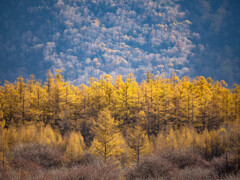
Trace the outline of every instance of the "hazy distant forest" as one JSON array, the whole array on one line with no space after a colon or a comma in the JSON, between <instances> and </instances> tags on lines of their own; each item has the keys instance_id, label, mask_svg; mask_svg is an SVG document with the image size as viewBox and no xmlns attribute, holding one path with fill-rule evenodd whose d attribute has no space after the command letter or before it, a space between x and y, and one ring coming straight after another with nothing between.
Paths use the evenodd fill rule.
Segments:
<instances>
[{"instance_id":1,"label":"hazy distant forest","mask_svg":"<svg viewBox=\"0 0 240 180\"><path fill-rule=\"evenodd\" d=\"M54 77L49 70L46 82L36 81L33 75L26 81L21 76L13 83L6 82L0 89L0 179L110 179L178 179L182 180L225 179L236 180L240 178L240 130L239 126L240 114L240 86L235 84L233 88L228 88L224 81L214 81L210 78L198 77L191 79L186 76L181 79L175 74L169 79L162 77L157 77L148 72L145 79L140 83L136 82L134 75L130 73L124 81L121 76L117 76L115 80L109 75L102 75L100 79L91 78L88 85L75 86L65 81L59 69Z\"/></svg>"}]
</instances>

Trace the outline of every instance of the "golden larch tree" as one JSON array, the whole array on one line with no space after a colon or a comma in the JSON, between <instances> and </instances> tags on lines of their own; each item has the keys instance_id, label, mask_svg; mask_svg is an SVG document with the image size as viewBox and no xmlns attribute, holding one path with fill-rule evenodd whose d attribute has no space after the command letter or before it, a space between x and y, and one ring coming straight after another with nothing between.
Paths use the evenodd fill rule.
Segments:
<instances>
[{"instance_id":1,"label":"golden larch tree","mask_svg":"<svg viewBox=\"0 0 240 180\"><path fill-rule=\"evenodd\" d=\"M145 155L149 153L150 151L150 147L149 140L147 134L147 132L142 129L139 125L136 125L134 129L131 130L128 136L128 144L130 148L130 158L134 161L138 163L139 163L140 159L140 157Z\"/></svg>"},{"instance_id":2,"label":"golden larch tree","mask_svg":"<svg viewBox=\"0 0 240 180\"><path fill-rule=\"evenodd\" d=\"M124 141L122 136L117 127L118 125L111 116L109 110L103 110L99 113L97 122L95 128L93 129L95 132L95 137L90 148L90 151L94 154L101 157L104 161L105 162L109 161L111 159L119 159L119 158L124 151Z\"/></svg>"},{"instance_id":3,"label":"golden larch tree","mask_svg":"<svg viewBox=\"0 0 240 180\"><path fill-rule=\"evenodd\" d=\"M71 161L72 162L76 162L80 160L84 155L84 141L82 135L78 132L72 131L68 139L68 143L64 155L66 159Z\"/></svg>"}]
</instances>

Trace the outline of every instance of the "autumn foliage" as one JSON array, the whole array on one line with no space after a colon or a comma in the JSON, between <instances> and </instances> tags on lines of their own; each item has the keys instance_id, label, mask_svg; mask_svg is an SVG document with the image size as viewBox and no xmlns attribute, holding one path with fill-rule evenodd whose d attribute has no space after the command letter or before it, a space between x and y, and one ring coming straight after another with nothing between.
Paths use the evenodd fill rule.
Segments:
<instances>
[{"instance_id":1,"label":"autumn foliage","mask_svg":"<svg viewBox=\"0 0 240 180\"><path fill-rule=\"evenodd\" d=\"M206 173L209 178L223 177L228 174L238 174L240 167L240 130L239 126L240 110L240 87L236 84L233 89L227 88L227 84L223 81L215 83L211 78L197 77L191 80L187 77L180 79L174 73L171 79L155 76L150 73L146 73L146 79L140 83L136 82L133 74L129 74L125 81L119 75L114 79L109 75L104 75L99 79L91 78L88 85L75 86L65 81L59 70L54 77L49 70L46 82L42 83L38 81L32 76L26 82L21 76L13 83L6 82L0 89L0 158L1 164L0 171L6 177L11 177L10 172L18 173L20 168L23 177L31 177L31 172L42 173L42 176L50 177L55 173L67 178L71 176L90 178L81 171L93 172L93 167L97 169L92 176L96 177L104 171L107 178L115 177L131 179L158 178L170 178L177 174L188 179L190 174L199 170ZM207 178L204 174L195 174L196 178ZM48 168L53 169L48 172L43 171ZM72 175L68 172L67 168L71 169Z\"/></svg>"}]
</instances>

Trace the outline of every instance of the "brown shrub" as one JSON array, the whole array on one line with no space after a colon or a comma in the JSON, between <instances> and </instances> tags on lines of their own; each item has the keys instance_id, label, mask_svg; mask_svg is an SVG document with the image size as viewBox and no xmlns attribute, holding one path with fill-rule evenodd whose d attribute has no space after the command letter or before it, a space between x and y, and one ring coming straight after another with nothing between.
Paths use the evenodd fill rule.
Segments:
<instances>
[{"instance_id":1,"label":"brown shrub","mask_svg":"<svg viewBox=\"0 0 240 180\"><path fill-rule=\"evenodd\" d=\"M172 163L163 158L158 155L154 155L144 159L139 165L137 165L131 169L126 172L126 179L130 180L137 179L147 179L156 178L160 179L161 178L166 179L170 179L175 172L176 174L176 170Z\"/></svg>"},{"instance_id":2,"label":"brown shrub","mask_svg":"<svg viewBox=\"0 0 240 180\"><path fill-rule=\"evenodd\" d=\"M239 180L240 178L240 171L238 174L234 175L230 175L222 179L227 180Z\"/></svg>"},{"instance_id":3,"label":"brown shrub","mask_svg":"<svg viewBox=\"0 0 240 180\"><path fill-rule=\"evenodd\" d=\"M82 158L76 161L72 161L67 159L64 159L64 165L65 167L69 167L69 168L74 166L81 165L87 165L96 163L98 161L94 156L94 155L87 151L85 151L84 154L84 156L80 157Z\"/></svg>"},{"instance_id":4,"label":"brown shrub","mask_svg":"<svg viewBox=\"0 0 240 180\"><path fill-rule=\"evenodd\" d=\"M189 168L181 169L179 172L179 176L173 179L188 180L209 180L216 179L216 175L215 174L212 170L212 169L207 168L195 167L191 167Z\"/></svg>"},{"instance_id":5,"label":"brown shrub","mask_svg":"<svg viewBox=\"0 0 240 180\"><path fill-rule=\"evenodd\" d=\"M62 166L63 156L61 152L57 149L55 147L49 146L45 146L37 144L27 144L23 145L19 145L15 146L11 153L11 159L13 159L11 163L12 167L18 168L24 164L26 163L26 169L27 167L32 165L36 168L38 166L45 168L59 167Z\"/></svg>"},{"instance_id":6,"label":"brown shrub","mask_svg":"<svg viewBox=\"0 0 240 180\"><path fill-rule=\"evenodd\" d=\"M110 180L115 179L115 180L119 179L119 174L120 176L119 170L116 166L109 164L104 164L99 162L98 164L84 165L79 165L74 167L68 168L63 168L55 170L48 171L47 173L40 177L43 179L56 180L68 180L70 179L75 180L81 179L88 180L102 180L102 179L106 180Z\"/></svg>"},{"instance_id":7,"label":"brown shrub","mask_svg":"<svg viewBox=\"0 0 240 180\"><path fill-rule=\"evenodd\" d=\"M26 171L22 171L11 169L7 166L9 165L4 166L4 167L0 165L0 180L20 180L24 179L25 180L27 176L26 175L30 173Z\"/></svg>"},{"instance_id":8,"label":"brown shrub","mask_svg":"<svg viewBox=\"0 0 240 180\"><path fill-rule=\"evenodd\" d=\"M182 169L186 167L197 167L195 166L204 167L210 167L211 165L210 163L202 159L200 155L193 152L189 150L180 150L176 151L174 150L172 151L158 152L161 156L169 161L173 164L177 166L180 169Z\"/></svg>"},{"instance_id":9,"label":"brown shrub","mask_svg":"<svg viewBox=\"0 0 240 180\"><path fill-rule=\"evenodd\" d=\"M211 162L212 166L217 174L218 174L220 178L221 177L227 174L233 173L237 173L238 169L237 164L238 166L237 162L238 164L237 160L237 156L232 154L225 154L221 156L213 159Z\"/></svg>"},{"instance_id":10,"label":"brown shrub","mask_svg":"<svg viewBox=\"0 0 240 180\"><path fill-rule=\"evenodd\" d=\"M40 180L38 179L47 180L71 180L69 179L76 180L80 179L89 180L113 180L111 179L118 180L120 177L120 171L116 165L112 164L105 164L101 162L100 162L88 165L80 165L69 168L65 167L66 168L48 169L41 169L37 171L28 171L20 169L15 170L13 169L8 171L4 171L4 173L0 173L0 180L22 180L20 179L29 180Z\"/></svg>"},{"instance_id":11,"label":"brown shrub","mask_svg":"<svg viewBox=\"0 0 240 180\"><path fill-rule=\"evenodd\" d=\"M15 158L17 159L13 159L12 163L12 167L14 167L16 169L28 171L32 171L32 172L40 169L40 166L37 164L25 159L21 158Z\"/></svg>"},{"instance_id":12,"label":"brown shrub","mask_svg":"<svg viewBox=\"0 0 240 180\"><path fill-rule=\"evenodd\" d=\"M3 180L3 178L8 179L9 179L7 172L8 171L6 167L4 166L3 165L1 161L0 163L0 180Z\"/></svg>"}]
</instances>

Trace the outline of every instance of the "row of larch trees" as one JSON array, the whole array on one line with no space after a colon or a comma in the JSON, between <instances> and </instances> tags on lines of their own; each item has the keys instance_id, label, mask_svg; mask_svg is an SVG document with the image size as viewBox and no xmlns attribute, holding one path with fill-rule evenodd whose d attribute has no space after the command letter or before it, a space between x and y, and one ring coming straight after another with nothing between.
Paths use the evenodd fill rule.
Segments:
<instances>
[{"instance_id":1,"label":"row of larch trees","mask_svg":"<svg viewBox=\"0 0 240 180\"><path fill-rule=\"evenodd\" d=\"M104 75L99 79L91 78L88 85L75 86L64 80L61 71L57 71L54 77L49 70L46 82L36 81L33 75L26 82L21 76L13 83L6 82L0 89L0 108L1 134L1 152L9 148L16 142L23 142L34 141L41 143L55 137L55 143L64 145L66 158L72 161L84 156L84 150L88 150L107 161L113 157L121 162L133 161L139 162L141 156L165 147L176 148L186 146L202 149L209 157L224 152L231 147L239 154L239 144L233 144L231 139L239 140L240 91L240 86L235 85L233 89L229 89L224 81L214 81L210 78L198 77L191 80L186 76L181 79L175 74L169 79L162 77L157 77L148 72L145 79L140 83L136 82L134 75L130 73L124 81L121 76L117 76L115 80L109 75ZM20 140L17 134L22 131L26 133L42 133L41 140L33 135L31 136L33 140ZM52 135L46 135L46 128L51 128ZM31 131L29 127L36 128ZM227 144L225 138L229 138ZM217 142L218 146L212 142Z\"/></svg>"}]
</instances>

